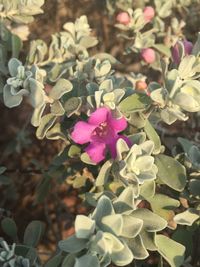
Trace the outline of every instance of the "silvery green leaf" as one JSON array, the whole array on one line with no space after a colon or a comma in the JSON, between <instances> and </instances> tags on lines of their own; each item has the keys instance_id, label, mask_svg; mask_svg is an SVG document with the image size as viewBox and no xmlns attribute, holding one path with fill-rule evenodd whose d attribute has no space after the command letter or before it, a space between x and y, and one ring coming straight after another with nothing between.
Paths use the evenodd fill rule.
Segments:
<instances>
[{"instance_id":1,"label":"silvery green leaf","mask_svg":"<svg viewBox=\"0 0 200 267\"><path fill-rule=\"evenodd\" d=\"M98 164L91 160L91 159L88 154L89 153L83 152L85 153L82 153L80 158L82 162L83 162L89 165L96 165Z\"/></svg>"},{"instance_id":2,"label":"silvery green leaf","mask_svg":"<svg viewBox=\"0 0 200 267\"><path fill-rule=\"evenodd\" d=\"M149 97L143 94L136 94L136 93L126 98L120 103L118 107L119 107L120 111L124 113L131 113L139 111L142 111L146 109L150 103L151 101Z\"/></svg>"},{"instance_id":3,"label":"silvery green leaf","mask_svg":"<svg viewBox=\"0 0 200 267\"><path fill-rule=\"evenodd\" d=\"M115 89L114 91L115 101L114 99L115 103L117 103L118 104L124 96L125 95L125 91L122 89Z\"/></svg>"},{"instance_id":4,"label":"silvery green leaf","mask_svg":"<svg viewBox=\"0 0 200 267\"><path fill-rule=\"evenodd\" d=\"M160 115L162 120L169 125L170 125L176 121L177 119L179 120L186 121L188 118L188 116L187 116L181 111L179 106L175 105L174 105L170 108L166 108L162 110L161 109Z\"/></svg>"},{"instance_id":5,"label":"silvery green leaf","mask_svg":"<svg viewBox=\"0 0 200 267\"><path fill-rule=\"evenodd\" d=\"M124 246L123 250L114 252L111 255L111 259L113 263L119 266L124 266L130 264L133 260L134 256L133 258L133 254L132 252L129 248L126 243L124 243Z\"/></svg>"},{"instance_id":6,"label":"silvery green leaf","mask_svg":"<svg viewBox=\"0 0 200 267\"><path fill-rule=\"evenodd\" d=\"M98 61L97 59L96 64L94 69L95 75L96 78L100 78L105 76L108 75L111 69L111 65L109 61L107 60L106 60L102 62L101 63L99 59Z\"/></svg>"},{"instance_id":7,"label":"silvery green leaf","mask_svg":"<svg viewBox=\"0 0 200 267\"><path fill-rule=\"evenodd\" d=\"M79 258L76 258L75 264L74 267L84 267L82 266L89 267L100 267L100 264L98 259L97 256L88 254L86 255L85 255Z\"/></svg>"},{"instance_id":8,"label":"silvery green leaf","mask_svg":"<svg viewBox=\"0 0 200 267\"><path fill-rule=\"evenodd\" d=\"M65 111L60 101L59 102L58 100L54 102L51 106L51 113L56 116L60 116L64 115Z\"/></svg>"},{"instance_id":9,"label":"silvery green leaf","mask_svg":"<svg viewBox=\"0 0 200 267\"><path fill-rule=\"evenodd\" d=\"M97 41L96 37L90 36L84 36L80 39L79 44L80 45L86 48L86 49L96 46L98 43L98 39Z\"/></svg>"},{"instance_id":10,"label":"silvery green leaf","mask_svg":"<svg viewBox=\"0 0 200 267\"><path fill-rule=\"evenodd\" d=\"M120 175L129 183L131 183L135 181L137 184L141 184L145 182L147 180L151 180L156 178L157 168L154 163L154 158L148 153L151 153L154 147L154 143L151 141L147 141L139 145L135 144L134 144L131 148L128 154L124 159L124 161L120 162L119 165L121 170L120 171Z\"/></svg>"},{"instance_id":11,"label":"silvery green leaf","mask_svg":"<svg viewBox=\"0 0 200 267\"><path fill-rule=\"evenodd\" d=\"M48 49L46 43L42 40L37 40L32 42L36 42L36 52L34 53L37 53L33 62L35 63L40 62L43 62L48 51ZM31 54L31 51L30 52ZM35 61L36 59L36 62Z\"/></svg>"},{"instance_id":12,"label":"silvery green leaf","mask_svg":"<svg viewBox=\"0 0 200 267\"><path fill-rule=\"evenodd\" d=\"M31 70L26 71L26 74L29 79L29 74L27 73L30 73L30 77L32 76L39 82L43 84L45 83L45 79L47 74L47 72L43 69L38 68L37 65L31 65L33 66L29 69Z\"/></svg>"},{"instance_id":13,"label":"silvery green leaf","mask_svg":"<svg viewBox=\"0 0 200 267\"><path fill-rule=\"evenodd\" d=\"M157 214L163 218L167 221L170 222L174 216L175 215L173 210L176 208L180 206L180 202L177 200L166 195L162 194L155 194L152 198L148 199L148 201L150 204L153 211L153 212ZM170 226L169 224L168 226Z\"/></svg>"},{"instance_id":14,"label":"silvery green leaf","mask_svg":"<svg viewBox=\"0 0 200 267\"><path fill-rule=\"evenodd\" d=\"M154 162L154 158L149 156L142 156L144 157L139 157L136 159L134 164L134 168L138 169L142 169L144 172L149 171L150 171L152 167Z\"/></svg>"},{"instance_id":15,"label":"silvery green leaf","mask_svg":"<svg viewBox=\"0 0 200 267\"><path fill-rule=\"evenodd\" d=\"M101 255L104 255L109 254L108 249L105 238L104 237L104 233L101 231L97 231L96 235L91 238L90 240L89 249L93 254L94 251L95 255L97 253Z\"/></svg>"},{"instance_id":16,"label":"silvery green leaf","mask_svg":"<svg viewBox=\"0 0 200 267\"><path fill-rule=\"evenodd\" d=\"M164 55L168 57L171 57L171 52L169 47L163 44L154 44L153 47L157 50Z\"/></svg>"},{"instance_id":17,"label":"silvery green leaf","mask_svg":"<svg viewBox=\"0 0 200 267\"><path fill-rule=\"evenodd\" d=\"M52 89L49 95L49 96L55 100L59 100L63 95L71 91L73 87L73 86L69 80L63 79L59 79L56 84Z\"/></svg>"},{"instance_id":18,"label":"silvery green leaf","mask_svg":"<svg viewBox=\"0 0 200 267\"><path fill-rule=\"evenodd\" d=\"M140 147L143 152L145 152L146 155L151 155L153 153L154 149L154 142L150 140L148 140L140 144Z\"/></svg>"},{"instance_id":19,"label":"silvery green leaf","mask_svg":"<svg viewBox=\"0 0 200 267\"><path fill-rule=\"evenodd\" d=\"M129 148L126 142L121 138L119 139L118 140L116 145L117 155L117 160L122 160L122 157L123 153L128 152L129 150Z\"/></svg>"},{"instance_id":20,"label":"silvery green leaf","mask_svg":"<svg viewBox=\"0 0 200 267\"><path fill-rule=\"evenodd\" d=\"M144 209L138 209L132 212L131 215L132 216L139 219L143 220L143 229L149 232L155 232L163 230L167 225L167 222L162 218L156 214L147 209L143 208Z\"/></svg>"},{"instance_id":21,"label":"silvery green leaf","mask_svg":"<svg viewBox=\"0 0 200 267\"><path fill-rule=\"evenodd\" d=\"M180 78L179 73L177 69L173 69L171 70L166 73L165 86L167 90L170 94L170 98L171 97L171 93L172 91L176 92L177 88L178 90L179 88L182 84L182 82Z\"/></svg>"},{"instance_id":22,"label":"silvery green leaf","mask_svg":"<svg viewBox=\"0 0 200 267\"><path fill-rule=\"evenodd\" d=\"M156 10L158 13L159 17L164 18L169 17L172 11L172 9L174 2L173 0L166 1L168 2L161 0L163 1L159 0L155 0Z\"/></svg>"},{"instance_id":23,"label":"silvery green leaf","mask_svg":"<svg viewBox=\"0 0 200 267\"><path fill-rule=\"evenodd\" d=\"M142 220L137 218L133 218L132 216L128 215L122 215L123 221L123 227L122 229L121 236L128 238L133 238L137 236L140 232L142 228L143 224L143 222Z\"/></svg>"},{"instance_id":24,"label":"silvery green leaf","mask_svg":"<svg viewBox=\"0 0 200 267\"><path fill-rule=\"evenodd\" d=\"M184 259L185 247L179 243L178 243L171 239L163 235L156 235L156 244L158 248L158 251L170 265L172 267L180 267L184 261Z\"/></svg>"},{"instance_id":25,"label":"silvery green leaf","mask_svg":"<svg viewBox=\"0 0 200 267\"><path fill-rule=\"evenodd\" d=\"M114 214L114 210L110 199L108 197L104 196L102 196L98 201L96 208L93 213L92 218L93 219L95 220L98 225L99 225L99 222L101 225L101 221L104 216L106 216Z\"/></svg>"},{"instance_id":26,"label":"silvery green leaf","mask_svg":"<svg viewBox=\"0 0 200 267\"><path fill-rule=\"evenodd\" d=\"M17 94L13 95L11 92L11 88L10 86L6 84L3 89L3 95L4 103L7 107L12 108L17 106L21 103L23 99L23 95L27 95L28 93L28 91L24 89L21 89Z\"/></svg>"},{"instance_id":27,"label":"silvery green leaf","mask_svg":"<svg viewBox=\"0 0 200 267\"><path fill-rule=\"evenodd\" d=\"M67 144L67 139L63 132L62 133L61 124L59 122L57 123L49 130L48 131L46 134L46 138L52 140L58 140L60 139L66 142Z\"/></svg>"},{"instance_id":28,"label":"silvery green leaf","mask_svg":"<svg viewBox=\"0 0 200 267\"><path fill-rule=\"evenodd\" d=\"M94 55L93 58L98 59L102 61L103 60L107 60L112 64L119 64L120 62L115 58L111 55L107 53L98 53Z\"/></svg>"},{"instance_id":29,"label":"silvery green leaf","mask_svg":"<svg viewBox=\"0 0 200 267\"><path fill-rule=\"evenodd\" d=\"M34 107L38 107L44 105L44 98L45 94L44 92L44 88L43 84L42 84L34 79L32 78L29 79L30 93L30 101L32 106Z\"/></svg>"},{"instance_id":30,"label":"silvery green leaf","mask_svg":"<svg viewBox=\"0 0 200 267\"><path fill-rule=\"evenodd\" d=\"M139 129L144 128L144 127L146 123L146 117L142 111L140 112L134 112L129 115L128 120L129 124L134 127Z\"/></svg>"},{"instance_id":31,"label":"silvery green leaf","mask_svg":"<svg viewBox=\"0 0 200 267\"><path fill-rule=\"evenodd\" d=\"M47 132L53 125L56 120L56 116L52 114L48 114L44 116L43 116L40 121L40 124L36 132L36 135L38 139L43 139L45 136Z\"/></svg>"},{"instance_id":32,"label":"silvery green leaf","mask_svg":"<svg viewBox=\"0 0 200 267\"><path fill-rule=\"evenodd\" d=\"M64 103L64 108L66 112L66 115L69 117L79 110L82 104L82 101L80 97L74 97L70 98L66 101Z\"/></svg>"},{"instance_id":33,"label":"silvery green leaf","mask_svg":"<svg viewBox=\"0 0 200 267\"><path fill-rule=\"evenodd\" d=\"M74 61L69 61L71 62L65 63L60 64L55 62L54 66L53 66L48 74L49 78L50 81L53 82L57 82L63 75L69 71L71 71L72 67L76 64L75 63Z\"/></svg>"},{"instance_id":34,"label":"silvery green leaf","mask_svg":"<svg viewBox=\"0 0 200 267\"><path fill-rule=\"evenodd\" d=\"M75 234L77 238L86 239L90 237L93 233L95 229L95 221L91 219L86 216L82 215L78 215L76 216L75 225Z\"/></svg>"},{"instance_id":35,"label":"silvery green leaf","mask_svg":"<svg viewBox=\"0 0 200 267\"><path fill-rule=\"evenodd\" d=\"M148 181L149 180L145 181L142 185L141 183L140 190L140 195L146 199L148 200L148 199L153 197L155 193L155 181L152 180Z\"/></svg>"},{"instance_id":36,"label":"silvery green leaf","mask_svg":"<svg viewBox=\"0 0 200 267\"><path fill-rule=\"evenodd\" d=\"M106 267L110 265L111 261L111 259L109 253L106 253L102 258L100 262L100 267Z\"/></svg>"},{"instance_id":37,"label":"silvery green leaf","mask_svg":"<svg viewBox=\"0 0 200 267\"><path fill-rule=\"evenodd\" d=\"M17 60L19 59L13 58L9 60L8 65L9 72L12 77L16 77L18 73L18 67L23 65L22 64L19 60Z\"/></svg>"},{"instance_id":38,"label":"silvery green leaf","mask_svg":"<svg viewBox=\"0 0 200 267\"><path fill-rule=\"evenodd\" d=\"M142 184L150 180L154 180L156 179L156 175L158 170L156 166L154 165L156 164L152 164L152 166L150 170L145 170L139 174L137 175L137 179L138 179L140 184Z\"/></svg>"},{"instance_id":39,"label":"silvery green leaf","mask_svg":"<svg viewBox=\"0 0 200 267\"><path fill-rule=\"evenodd\" d=\"M195 75L196 71L194 67L195 67L196 59L196 57L192 55L191 55L184 57L179 66L178 71L179 75L181 79L188 79Z\"/></svg>"},{"instance_id":40,"label":"silvery green leaf","mask_svg":"<svg viewBox=\"0 0 200 267\"><path fill-rule=\"evenodd\" d=\"M161 88L156 90L155 90L151 92L150 96L153 101L159 104L159 108L160 107L162 108L166 106L168 97L168 93L165 89Z\"/></svg>"},{"instance_id":41,"label":"silvery green leaf","mask_svg":"<svg viewBox=\"0 0 200 267\"><path fill-rule=\"evenodd\" d=\"M114 102L115 100L115 96L114 92L111 92L107 93L103 95L103 99L104 103L109 102Z\"/></svg>"},{"instance_id":42,"label":"silvery green leaf","mask_svg":"<svg viewBox=\"0 0 200 267\"><path fill-rule=\"evenodd\" d=\"M39 40L35 40L31 41L28 55L27 60L29 65L34 64L40 63L44 61L46 55L48 50L46 43L42 40L38 39Z\"/></svg>"},{"instance_id":43,"label":"silvery green leaf","mask_svg":"<svg viewBox=\"0 0 200 267\"><path fill-rule=\"evenodd\" d=\"M106 185L107 181L109 177L110 172L112 165L113 161L112 163L112 160L108 160L110 161L106 161L101 168L101 169L96 179L96 183L95 181L96 186L99 186Z\"/></svg>"},{"instance_id":44,"label":"silvery green leaf","mask_svg":"<svg viewBox=\"0 0 200 267\"><path fill-rule=\"evenodd\" d=\"M139 145L145 142L146 138L146 134L144 132L141 132L131 135L128 136L129 140L131 140L132 143L135 144Z\"/></svg>"},{"instance_id":45,"label":"silvery green leaf","mask_svg":"<svg viewBox=\"0 0 200 267\"><path fill-rule=\"evenodd\" d=\"M101 230L105 232L109 232L117 236L120 236L122 232L123 224L123 219L121 214L110 214L112 215L103 216L101 220L101 224L100 226Z\"/></svg>"},{"instance_id":46,"label":"silvery green leaf","mask_svg":"<svg viewBox=\"0 0 200 267\"><path fill-rule=\"evenodd\" d=\"M196 112L200 111L200 105L198 97L197 100L191 96L185 93L178 93L175 97L174 102L178 105L184 110L188 112Z\"/></svg>"},{"instance_id":47,"label":"silvery green leaf","mask_svg":"<svg viewBox=\"0 0 200 267\"><path fill-rule=\"evenodd\" d=\"M3 2L4 11L2 13L4 18L5 17L6 17L16 23L28 23L33 21L33 17L32 16L42 13L43 13L41 7L44 3L44 0L39 0L37 1L33 0L29 0L27 1L14 1L10 2L4 1Z\"/></svg>"},{"instance_id":48,"label":"silvery green leaf","mask_svg":"<svg viewBox=\"0 0 200 267\"><path fill-rule=\"evenodd\" d=\"M89 93L89 95L93 95L99 88L99 87L95 82L91 82L87 84L86 87Z\"/></svg>"},{"instance_id":49,"label":"silvery green leaf","mask_svg":"<svg viewBox=\"0 0 200 267\"><path fill-rule=\"evenodd\" d=\"M106 251L110 252L108 253L111 254L115 252L118 252L123 251L124 247L124 245L120 239L114 235L110 233L106 232L103 233L103 238L105 239L106 245Z\"/></svg>"},{"instance_id":50,"label":"silvery green leaf","mask_svg":"<svg viewBox=\"0 0 200 267\"><path fill-rule=\"evenodd\" d=\"M115 210L118 213L123 213L127 211L130 211L135 208L134 198L135 196L135 189L131 186L127 187L126 187L113 203Z\"/></svg>"},{"instance_id":51,"label":"silvery green leaf","mask_svg":"<svg viewBox=\"0 0 200 267\"><path fill-rule=\"evenodd\" d=\"M153 232L142 231L141 233L140 231L140 236L146 249L150 250L151 251L156 251L157 249L155 242L155 238L156 234L157 233Z\"/></svg>"},{"instance_id":52,"label":"silvery green leaf","mask_svg":"<svg viewBox=\"0 0 200 267\"><path fill-rule=\"evenodd\" d=\"M103 92L101 89L100 91L96 91L94 94L96 105L96 107L100 107L101 105Z\"/></svg>"},{"instance_id":53,"label":"silvery green leaf","mask_svg":"<svg viewBox=\"0 0 200 267\"><path fill-rule=\"evenodd\" d=\"M155 158L155 163L158 168L158 172L157 176L166 184L170 187L180 192L183 191L184 188L186 184L186 172L185 167L176 160L174 158L164 155L160 154L162 155L157 155Z\"/></svg>"},{"instance_id":54,"label":"silvery green leaf","mask_svg":"<svg viewBox=\"0 0 200 267\"><path fill-rule=\"evenodd\" d=\"M154 144L153 149L153 153L155 154L159 154L161 149L161 143L160 138L154 128L151 124L149 120L147 120L145 126L144 125L144 130L148 138L152 141L153 141ZM148 144L147 142L143 144L144 147L144 144Z\"/></svg>"},{"instance_id":55,"label":"silvery green leaf","mask_svg":"<svg viewBox=\"0 0 200 267\"><path fill-rule=\"evenodd\" d=\"M126 239L126 242L128 246L132 252L134 258L140 260L147 258L149 255L149 254L146 249L144 245L140 235L136 236L135 238L131 239Z\"/></svg>"},{"instance_id":56,"label":"silvery green leaf","mask_svg":"<svg viewBox=\"0 0 200 267\"><path fill-rule=\"evenodd\" d=\"M199 111L200 102L200 98L199 95L200 91L199 86L200 88L200 82L196 80L191 80L187 82L186 82L183 87L181 87L180 91L175 97L174 103L175 102L176 104L176 98L178 97L177 95L183 94L183 97L179 96L179 101L181 101L184 103L177 104L181 106L181 108L185 109L186 111L193 112ZM185 99L188 99L188 103L185 103Z\"/></svg>"},{"instance_id":57,"label":"silvery green leaf","mask_svg":"<svg viewBox=\"0 0 200 267\"><path fill-rule=\"evenodd\" d=\"M88 239L80 239L78 238L74 235L71 236L65 240L59 241L58 245L60 249L60 250L70 253L75 253L79 252L85 248L86 248L88 241Z\"/></svg>"},{"instance_id":58,"label":"silvery green leaf","mask_svg":"<svg viewBox=\"0 0 200 267\"><path fill-rule=\"evenodd\" d=\"M90 26L89 28L88 20L86 15L82 15L80 18L76 19L75 24L75 28L77 32L78 34L79 32L79 38L84 35L89 35L91 31Z\"/></svg>"},{"instance_id":59,"label":"silvery green leaf","mask_svg":"<svg viewBox=\"0 0 200 267\"><path fill-rule=\"evenodd\" d=\"M70 22L68 22L63 25L64 30L68 31L74 39L75 37L75 27L74 23Z\"/></svg>"},{"instance_id":60,"label":"silvery green leaf","mask_svg":"<svg viewBox=\"0 0 200 267\"><path fill-rule=\"evenodd\" d=\"M38 127L40 123L42 115L44 111L46 105L45 104L41 106L34 109L31 120L31 124L35 127Z\"/></svg>"},{"instance_id":61,"label":"silvery green leaf","mask_svg":"<svg viewBox=\"0 0 200 267\"><path fill-rule=\"evenodd\" d=\"M200 218L200 212L199 212L196 210L192 208L189 208L189 209L183 212L178 214L174 217L174 221L178 224L182 225L186 225L191 226L196 220Z\"/></svg>"}]
</instances>

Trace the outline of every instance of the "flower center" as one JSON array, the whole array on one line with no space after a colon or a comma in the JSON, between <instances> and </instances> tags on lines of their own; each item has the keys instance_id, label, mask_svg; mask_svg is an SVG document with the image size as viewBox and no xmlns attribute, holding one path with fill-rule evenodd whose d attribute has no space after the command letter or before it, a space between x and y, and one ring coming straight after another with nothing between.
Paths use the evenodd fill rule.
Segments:
<instances>
[{"instance_id":1,"label":"flower center","mask_svg":"<svg viewBox=\"0 0 200 267\"><path fill-rule=\"evenodd\" d=\"M97 128L96 127L92 134L94 136L103 137L107 136L108 132L108 127L107 122L105 122L101 123Z\"/></svg>"}]
</instances>

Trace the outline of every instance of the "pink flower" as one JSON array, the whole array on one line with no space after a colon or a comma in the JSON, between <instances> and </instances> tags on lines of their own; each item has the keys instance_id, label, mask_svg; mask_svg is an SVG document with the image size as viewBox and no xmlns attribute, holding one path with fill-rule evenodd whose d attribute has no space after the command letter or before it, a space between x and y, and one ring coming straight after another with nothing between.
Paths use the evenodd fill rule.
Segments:
<instances>
[{"instance_id":1,"label":"pink flower","mask_svg":"<svg viewBox=\"0 0 200 267\"><path fill-rule=\"evenodd\" d=\"M146 48L141 51L141 55L144 61L148 63L153 63L156 59L156 55L154 50L150 48Z\"/></svg>"},{"instance_id":2,"label":"pink flower","mask_svg":"<svg viewBox=\"0 0 200 267\"><path fill-rule=\"evenodd\" d=\"M116 144L117 140L121 138L125 140L129 146L131 141L125 136L117 134L127 128L127 122L125 118L116 119L112 115L110 110L106 107L98 108L98 109L89 116L88 122L82 121L77 122L74 127L72 134L71 132L71 137L74 142L79 144L83 144L90 143L85 149L86 152L89 156L93 162L97 163L101 161L105 158L106 150L107 148L110 151L112 158L116 158Z\"/></svg>"},{"instance_id":3,"label":"pink flower","mask_svg":"<svg viewBox=\"0 0 200 267\"><path fill-rule=\"evenodd\" d=\"M146 23L150 22L153 18L154 18L155 14L154 8L150 6L146 6L143 11L144 18Z\"/></svg>"},{"instance_id":4,"label":"pink flower","mask_svg":"<svg viewBox=\"0 0 200 267\"><path fill-rule=\"evenodd\" d=\"M117 21L122 24L127 25L130 23L130 17L128 13L126 12L122 12L118 14L116 18Z\"/></svg>"},{"instance_id":5,"label":"pink flower","mask_svg":"<svg viewBox=\"0 0 200 267\"><path fill-rule=\"evenodd\" d=\"M189 41L185 39L185 40L181 41L183 42L179 41L178 41L172 49L172 55L173 61L177 64L179 64L181 60L180 49L181 51L181 44L183 44L184 48L184 55L190 55L192 51L193 47L193 44Z\"/></svg>"}]
</instances>

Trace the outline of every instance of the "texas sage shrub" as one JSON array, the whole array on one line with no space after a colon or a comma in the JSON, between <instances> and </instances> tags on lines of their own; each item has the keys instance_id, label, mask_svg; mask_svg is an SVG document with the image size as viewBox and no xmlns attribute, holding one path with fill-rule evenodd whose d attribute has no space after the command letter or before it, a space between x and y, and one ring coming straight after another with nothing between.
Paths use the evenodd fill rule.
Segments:
<instances>
[{"instance_id":1,"label":"texas sage shrub","mask_svg":"<svg viewBox=\"0 0 200 267\"><path fill-rule=\"evenodd\" d=\"M56 254L43 265L36 248L44 231L44 226L42 222L35 220L28 225L22 239L18 235L17 224L10 218L5 215L1 222L2 229L13 241L8 243L1 237L0 242L0 262L2 267L62 267L89 267L124 266L133 263L129 266L147 266L147 259L153 252L160 256L158 266L189 267L192 254L190 242L194 233L198 232L200 208L199 194L200 184L200 150L198 141L178 137L177 141L179 145L170 151L163 145L159 136L159 124L171 125L177 121L188 121L193 113L200 112L200 34L193 45L183 34L182 29L185 24L183 20L178 20L174 14L176 9L189 9L191 5L199 1L153 1L153 5L147 1L146 6L134 7L131 1L106 1L107 8L111 15L115 14L115 26L122 32L117 36L126 40L125 52L133 55L139 53L143 64L159 71L160 79L148 82L144 73L135 73L122 74L115 71L115 67L120 62L109 53L90 54L90 49L98 44L97 38L93 36L85 14L73 22L64 23L62 31L52 35L52 40L48 45L41 39L31 41L26 58L22 52L23 40L28 38L22 34L21 29L28 31L27 24L33 20L33 16L42 12L41 7L45 1L23 0L0 0L0 6L0 59L0 87L1 99L6 107L13 108L22 105L24 101L29 102L33 110L30 122L35 128L37 139L63 140L62 150L54 159L45 174L42 182L37 189L37 202L43 201L50 190L50 184L56 171L65 177L70 167L73 174L67 181L75 189L81 189L83 202L90 206L89 214L77 214L74 224L75 232L68 238L59 242ZM12 185L12 181L7 177L6 167L2 166L0 170L0 185ZM92 179L81 175L81 166L88 166L92 174ZM80 164L80 171L73 170L72 160ZM165 18L170 18L167 26ZM167 33L168 40L164 39Z\"/></svg>"}]
</instances>

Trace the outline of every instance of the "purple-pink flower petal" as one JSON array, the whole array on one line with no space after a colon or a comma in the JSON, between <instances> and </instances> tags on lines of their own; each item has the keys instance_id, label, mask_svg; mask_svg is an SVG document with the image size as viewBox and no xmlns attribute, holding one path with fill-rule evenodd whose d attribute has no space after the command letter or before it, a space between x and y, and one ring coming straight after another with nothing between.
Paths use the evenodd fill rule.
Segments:
<instances>
[{"instance_id":1,"label":"purple-pink flower petal","mask_svg":"<svg viewBox=\"0 0 200 267\"><path fill-rule=\"evenodd\" d=\"M106 147L105 143L98 143L92 142L94 143L90 143L85 149L86 153L88 154L90 158L93 162L98 163L104 159L105 157Z\"/></svg>"},{"instance_id":2,"label":"purple-pink flower petal","mask_svg":"<svg viewBox=\"0 0 200 267\"><path fill-rule=\"evenodd\" d=\"M80 121L75 124L72 134L71 132L71 137L74 142L79 144L83 144L87 143L91 141L91 137L92 133L94 130L96 126L83 121Z\"/></svg>"},{"instance_id":3,"label":"purple-pink flower petal","mask_svg":"<svg viewBox=\"0 0 200 267\"><path fill-rule=\"evenodd\" d=\"M108 123L110 126L111 127L116 131L114 132L120 132L126 129L127 125L127 122L125 118L123 117L118 119L114 118L110 115L108 121Z\"/></svg>"},{"instance_id":4,"label":"purple-pink flower petal","mask_svg":"<svg viewBox=\"0 0 200 267\"><path fill-rule=\"evenodd\" d=\"M190 55L192 52L193 47L193 43L185 39L183 42L184 47L185 51L186 56L187 55Z\"/></svg>"},{"instance_id":5,"label":"purple-pink flower petal","mask_svg":"<svg viewBox=\"0 0 200 267\"><path fill-rule=\"evenodd\" d=\"M106 121L107 121L108 114L110 114L110 110L104 107L100 108L99 107L96 111L91 114L89 119L88 120L89 123L94 125L98 125Z\"/></svg>"}]
</instances>

